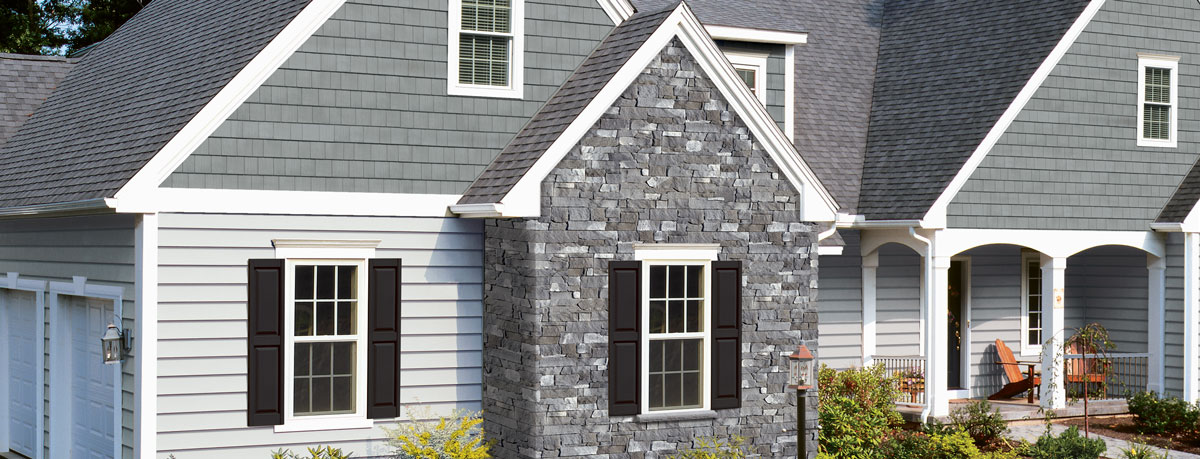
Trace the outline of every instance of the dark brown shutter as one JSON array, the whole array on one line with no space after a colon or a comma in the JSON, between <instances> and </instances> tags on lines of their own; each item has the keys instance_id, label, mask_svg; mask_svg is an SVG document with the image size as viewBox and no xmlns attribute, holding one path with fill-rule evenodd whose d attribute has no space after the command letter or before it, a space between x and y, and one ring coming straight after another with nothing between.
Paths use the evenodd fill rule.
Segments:
<instances>
[{"instance_id":1,"label":"dark brown shutter","mask_svg":"<svg viewBox=\"0 0 1200 459\"><path fill-rule=\"evenodd\" d=\"M368 334L367 417L373 419L394 418L399 417L400 399L401 269L402 263L400 259L371 259L369 263L368 286Z\"/></svg>"},{"instance_id":2,"label":"dark brown shutter","mask_svg":"<svg viewBox=\"0 0 1200 459\"><path fill-rule=\"evenodd\" d=\"M609 414L613 416L638 414L640 409L640 359L641 261L614 261L609 263L609 335L610 343L608 366L609 378Z\"/></svg>"},{"instance_id":3,"label":"dark brown shutter","mask_svg":"<svg viewBox=\"0 0 1200 459\"><path fill-rule=\"evenodd\" d=\"M740 261L713 261L712 266L712 291L713 299L712 322L712 358L711 405L713 409L740 408L741 363L741 295L742 276Z\"/></svg>"},{"instance_id":4,"label":"dark brown shutter","mask_svg":"<svg viewBox=\"0 0 1200 459\"><path fill-rule=\"evenodd\" d=\"M247 420L248 426L264 426L283 424L284 318L284 259L259 259L248 261L248 375Z\"/></svg>"}]
</instances>

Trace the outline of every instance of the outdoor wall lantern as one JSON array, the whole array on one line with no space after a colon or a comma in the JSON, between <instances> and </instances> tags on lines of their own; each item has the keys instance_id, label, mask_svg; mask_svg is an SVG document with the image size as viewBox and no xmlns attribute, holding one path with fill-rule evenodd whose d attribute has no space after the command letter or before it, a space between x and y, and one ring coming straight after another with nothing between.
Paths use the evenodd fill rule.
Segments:
<instances>
[{"instance_id":1,"label":"outdoor wall lantern","mask_svg":"<svg viewBox=\"0 0 1200 459\"><path fill-rule=\"evenodd\" d=\"M129 330L120 331L115 325L110 323L101 339L102 353L105 364L115 364L124 360L126 355L131 347L131 342L132 338Z\"/></svg>"},{"instance_id":2,"label":"outdoor wall lantern","mask_svg":"<svg viewBox=\"0 0 1200 459\"><path fill-rule=\"evenodd\" d=\"M811 388L815 379L815 375L814 356L805 345L801 344L793 354L789 355L789 387L798 390L806 390Z\"/></svg>"}]
</instances>

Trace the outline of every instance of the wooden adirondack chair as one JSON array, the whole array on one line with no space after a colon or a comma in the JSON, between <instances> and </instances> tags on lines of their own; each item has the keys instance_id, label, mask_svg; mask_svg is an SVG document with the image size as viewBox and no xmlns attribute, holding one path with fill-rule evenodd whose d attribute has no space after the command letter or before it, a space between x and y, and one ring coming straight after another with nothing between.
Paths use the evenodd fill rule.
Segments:
<instances>
[{"instance_id":1,"label":"wooden adirondack chair","mask_svg":"<svg viewBox=\"0 0 1200 459\"><path fill-rule=\"evenodd\" d=\"M1028 392L1027 400L1030 404L1034 403L1034 391L1040 387L1040 373L1035 372L1034 368L1037 362L1018 362L1010 348L1002 340L996 339L995 344L998 356L997 364L1001 365L1009 382L997 392L988 397L989 400L998 400L1009 399L1023 392ZM1027 374L1022 375L1021 366L1027 366Z\"/></svg>"},{"instance_id":2,"label":"wooden adirondack chair","mask_svg":"<svg viewBox=\"0 0 1200 459\"><path fill-rule=\"evenodd\" d=\"M1085 368L1083 359L1073 359L1065 360L1066 371L1064 376L1068 383L1083 383L1085 378L1085 373L1087 374L1086 378L1088 383L1097 383L1104 382L1107 371L1107 363L1100 359L1094 358L1089 358ZM1067 354L1093 354L1094 350L1085 350L1080 343L1072 343L1067 350Z\"/></svg>"}]
</instances>

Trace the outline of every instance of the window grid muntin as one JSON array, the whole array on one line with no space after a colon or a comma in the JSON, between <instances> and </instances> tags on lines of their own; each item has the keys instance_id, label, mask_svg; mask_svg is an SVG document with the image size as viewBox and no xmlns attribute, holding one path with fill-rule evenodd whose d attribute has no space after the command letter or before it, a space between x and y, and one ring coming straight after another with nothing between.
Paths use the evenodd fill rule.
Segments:
<instances>
[{"instance_id":1,"label":"window grid muntin","mask_svg":"<svg viewBox=\"0 0 1200 459\"><path fill-rule=\"evenodd\" d=\"M289 346L284 357L286 364L287 377L290 381L285 388L286 419L332 419L350 417L359 418L365 415L365 394L363 384L366 369L365 336L362 332L366 325L365 311L358 307L359 298L366 290L366 259L289 259L287 265L287 274L286 282L288 305L285 324ZM354 267L350 290L355 305L352 320L357 321L354 325L355 335L331 335L297 336L295 332L296 322L296 303L314 301L309 299L296 299L297 267L320 267L335 266ZM317 412L302 412L296 408L296 383L297 377L296 362L298 345L312 343L352 343L352 360L350 364L354 372L349 385L352 392L349 402L352 409L339 411ZM338 296L338 280L335 269L333 292ZM320 283L314 278L314 287ZM310 296L317 297L315 292Z\"/></svg>"},{"instance_id":2,"label":"window grid muntin","mask_svg":"<svg viewBox=\"0 0 1200 459\"><path fill-rule=\"evenodd\" d=\"M508 37L487 35L472 33L461 33L459 43L459 84L504 87L509 87L512 38Z\"/></svg>"},{"instance_id":3,"label":"window grid muntin","mask_svg":"<svg viewBox=\"0 0 1200 459\"><path fill-rule=\"evenodd\" d=\"M511 32L512 28L511 0L462 0L462 15L461 26L463 31L490 32L506 34ZM487 21L480 21L481 17Z\"/></svg>"},{"instance_id":4,"label":"window grid muntin","mask_svg":"<svg viewBox=\"0 0 1200 459\"><path fill-rule=\"evenodd\" d=\"M653 307L654 302L665 302L663 325L665 332L656 332L647 327L647 336L649 357L646 393L648 407L652 411L660 411L704 408L704 356L706 352L707 324L705 319L707 310L708 270L704 263L647 263L645 267L648 271L647 296L647 323L652 323ZM669 304L675 301L683 301L683 332L671 332L671 309ZM680 370L667 370L667 347L676 342L680 343ZM678 376L680 391L677 398L681 403L676 405L666 405L668 383L672 376ZM683 369L683 365L687 360L686 342L698 342L697 363L693 369ZM682 295L673 295L671 273L675 269L682 270L683 277ZM694 331L688 330L687 316L694 303L697 307L698 325ZM654 271L658 268L664 268L662 295L656 295ZM662 349L661 370L654 371L653 362L655 345ZM688 377L693 375L697 383L694 394L686 394L685 387ZM662 381L659 386L662 391L658 396L659 404L655 404L655 381ZM696 282L694 292L688 284L694 275ZM695 397L696 403L684 403L690 395Z\"/></svg>"},{"instance_id":5,"label":"window grid muntin","mask_svg":"<svg viewBox=\"0 0 1200 459\"><path fill-rule=\"evenodd\" d=\"M362 264L347 261L330 263L298 262L289 270L292 277L292 323L287 324L293 336L292 353L292 370L290 386L292 412L295 417L342 415L355 415L358 411L359 392L358 388L360 340L360 311L358 307L361 287ZM336 344L348 344L350 352L349 375L349 410L333 410L337 398L335 380L348 374L336 374L337 363L331 353ZM334 314L334 334L317 334L317 303L333 303L337 305ZM330 370L328 375L312 375L312 351L319 345L330 345ZM312 411L316 401L312 389L317 378L328 378L330 391L329 400L330 410ZM312 335L297 335L299 304L313 304ZM320 282L318 278L322 268L334 268L333 298L319 298ZM341 303L349 303L352 310L349 320L353 334L337 334L337 322L341 320L337 313ZM311 298L298 298L300 269L312 269L313 275ZM336 275L344 268L353 269L348 292L350 298L342 298L341 276ZM306 347L310 353L309 365L303 376L296 366L300 361L300 347ZM308 386L308 410L302 411L298 403L300 396L299 388L302 379Z\"/></svg>"}]
</instances>

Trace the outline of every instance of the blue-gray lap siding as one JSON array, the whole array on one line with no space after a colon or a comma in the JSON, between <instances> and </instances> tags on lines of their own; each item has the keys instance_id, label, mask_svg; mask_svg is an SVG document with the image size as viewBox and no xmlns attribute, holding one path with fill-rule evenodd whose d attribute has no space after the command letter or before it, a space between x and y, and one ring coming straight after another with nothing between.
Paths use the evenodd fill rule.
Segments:
<instances>
[{"instance_id":1,"label":"blue-gray lap siding","mask_svg":"<svg viewBox=\"0 0 1200 459\"><path fill-rule=\"evenodd\" d=\"M1195 47L1200 40L1200 10L1195 3L1163 0L1108 0L948 207L950 227L979 228L1101 230L1147 230L1197 157L1200 128L1200 48ZM1136 147L1138 52L1182 56L1179 65L1178 148Z\"/></svg>"},{"instance_id":2,"label":"blue-gray lap siding","mask_svg":"<svg viewBox=\"0 0 1200 459\"><path fill-rule=\"evenodd\" d=\"M614 26L596 0L528 0L526 6L524 99L447 96L447 2L431 0L350 0L163 183L166 187L460 194Z\"/></svg>"}]
</instances>

